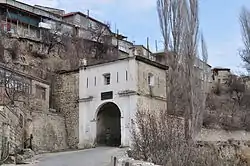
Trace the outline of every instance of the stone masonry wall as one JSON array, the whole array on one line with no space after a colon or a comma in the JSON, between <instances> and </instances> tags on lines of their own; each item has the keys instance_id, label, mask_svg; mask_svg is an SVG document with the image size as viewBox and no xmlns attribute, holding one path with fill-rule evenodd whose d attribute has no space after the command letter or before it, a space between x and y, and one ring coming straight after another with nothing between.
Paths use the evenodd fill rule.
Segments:
<instances>
[{"instance_id":1,"label":"stone masonry wall","mask_svg":"<svg viewBox=\"0 0 250 166\"><path fill-rule=\"evenodd\" d=\"M166 81L165 70L146 64L142 62L138 62L138 88L139 96L137 106L138 106L138 110L145 110L156 111L165 110L166 108ZM148 75L149 73L153 74L153 86L151 87L149 86L148 81Z\"/></svg>"},{"instance_id":2,"label":"stone masonry wall","mask_svg":"<svg viewBox=\"0 0 250 166\"><path fill-rule=\"evenodd\" d=\"M197 135L196 140L199 141L226 141L231 139L235 140L246 141L250 140L250 132L244 131L245 130L233 131L228 131L220 129L207 129L203 128L199 134Z\"/></svg>"},{"instance_id":3,"label":"stone masonry wall","mask_svg":"<svg viewBox=\"0 0 250 166\"><path fill-rule=\"evenodd\" d=\"M57 75L54 87L53 96L54 101L53 99L54 108L61 113L62 113L65 118L66 122L67 140L67 141L69 148L77 148L79 140L79 110L79 106L78 102L79 96L79 73L77 72L71 72L69 73L62 73L58 75Z\"/></svg>"},{"instance_id":4,"label":"stone masonry wall","mask_svg":"<svg viewBox=\"0 0 250 166\"><path fill-rule=\"evenodd\" d=\"M141 95L145 95L148 96L152 95L153 97L158 98L165 99L166 97L166 79L165 70L158 68L148 64L146 64L142 62L138 62L138 90ZM150 86L148 84L148 75L149 73L153 74L153 82L154 82L152 87L150 90Z\"/></svg>"},{"instance_id":5,"label":"stone masonry wall","mask_svg":"<svg viewBox=\"0 0 250 166\"><path fill-rule=\"evenodd\" d=\"M157 112L161 111L166 110L166 101L153 98L143 96L139 96L138 98L138 102L137 105L138 111L152 111Z\"/></svg>"},{"instance_id":6,"label":"stone masonry wall","mask_svg":"<svg viewBox=\"0 0 250 166\"><path fill-rule=\"evenodd\" d=\"M7 140L10 144L10 153L13 153L14 151L14 147L17 146L21 148L22 146L23 148L23 144L25 133L25 128L24 119L22 121L20 118L22 116L24 118L24 112L19 108L12 108L2 107L0 116L0 139L1 143L0 144L0 153L6 146Z\"/></svg>"},{"instance_id":7,"label":"stone masonry wall","mask_svg":"<svg viewBox=\"0 0 250 166\"><path fill-rule=\"evenodd\" d=\"M65 121L64 117L58 114L52 113L47 113L47 114L39 112L34 112L32 113L33 125L33 146L36 152L37 151L57 151L67 149L66 138Z\"/></svg>"},{"instance_id":8,"label":"stone masonry wall","mask_svg":"<svg viewBox=\"0 0 250 166\"><path fill-rule=\"evenodd\" d=\"M142 161L131 159L133 158L126 157L122 157L112 156L111 159L110 166L159 166L161 165L156 165L152 163Z\"/></svg>"},{"instance_id":9,"label":"stone masonry wall","mask_svg":"<svg viewBox=\"0 0 250 166\"><path fill-rule=\"evenodd\" d=\"M39 150L43 150L47 151L67 148L65 138L66 138L65 125L65 121L64 117L58 116L53 115L52 117L48 117L49 111L49 106L50 94L49 94L51 87L51 77L56 70L63 69L68 69L67 60L63 59L65 52L61 51L56 48L51 51L48 55L42 44L42 43L32 40L24 38L18 38L6 36L0 36L1 42L4 48L4 53L0 60L1 64L6 66L19 72L32 79L32 94L28 97L30 97L28 109L25 109L24 116L24 125L26 130L24 136L20 136L16 135L15 138L22 138L26 137L25 139L29 138L30 134L33 134L34 138L35 145ZM45 100L38 99L36 96L36 85L42 85L46 90L46 95ZM14 117L4 117L9 121L10 119L10 126L15 126L10 128L10 135L15 128L17 122L20 114L18 113L16 118ZM20 144L21 140L14 140L14 144ZM2 130L3 126L0 126L0 130ZM34 81L33 77L38 78ZM43 82L48 82L45 84L41 83ZM32 117L28 117L32 113ZM29 122L27 121L27 117L29 118ZM10 115L12 113L8 111Z\"/></svg>"}]
</instances>

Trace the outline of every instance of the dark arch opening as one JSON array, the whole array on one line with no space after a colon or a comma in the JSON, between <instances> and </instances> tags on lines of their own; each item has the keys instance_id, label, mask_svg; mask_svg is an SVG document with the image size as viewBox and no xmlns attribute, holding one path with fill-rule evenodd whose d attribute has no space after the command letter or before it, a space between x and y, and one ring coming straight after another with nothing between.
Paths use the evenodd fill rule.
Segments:
<instances>
[{"instance_id":1,"label":"dark arch opening","mask_svg":"<svg viewBox=\"0 0 250 166\"><path fill-rule=\"evenodd\" d=\"M110 102L103 105L102 105L98 112L97 117L97 135L96 137L97 141L97 145L102 146L120 146L121 144L121 114L119 109L117 105L113 103Z\"/></svg>"}]
</instances>

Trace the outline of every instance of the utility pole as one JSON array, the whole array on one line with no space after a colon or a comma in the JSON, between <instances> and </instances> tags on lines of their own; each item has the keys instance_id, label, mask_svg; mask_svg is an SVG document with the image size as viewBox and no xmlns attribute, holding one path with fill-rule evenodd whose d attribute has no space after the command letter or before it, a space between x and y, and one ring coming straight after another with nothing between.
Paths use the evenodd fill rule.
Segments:
<instances>
[{"instance_id":1,"label":"utility pole","mask_svg":"<svg viewBox=\"0 0 250 166\"><path fill-rule=\"evenodd\" d=\"M117 40L117 49L119 53L119 29L117 29L117 35L116 33L117 38L116 36Z\"/></svg>"},{"instance_id":2,"label":"utility pole","mask_svg":"<svg viewBox=\"0 0 250 166\"><path fill-rule=\"evenodd\" d=\"M90 15L89 10L88 8L87 13L88 19L89 17L89 13Z\"/></svg>"},{"instance_id":3,"label":"utility pole","mask_svg":"<svg viewBox=\"0 0 250 166\"><path fill-rule=\"evenodd\" d=\"M155 40L155 44L156 52L158 52L158 42L159 41Z\"/></svg>"},{"instance_id":4,"label":"utility pole","mask_svg":"<svg viewBox=\"0 0 250 166\"><path fill-rule=\"evenodd\" d=\"M147 49L148 59L149 57L149 37L147 37Z\"/></svg>"}]
</instances>

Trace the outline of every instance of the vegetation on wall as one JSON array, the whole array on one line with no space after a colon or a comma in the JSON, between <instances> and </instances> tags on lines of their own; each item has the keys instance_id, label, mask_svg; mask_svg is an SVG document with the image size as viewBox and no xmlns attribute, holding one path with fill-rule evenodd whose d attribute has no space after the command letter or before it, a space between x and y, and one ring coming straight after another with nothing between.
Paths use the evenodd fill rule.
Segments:
<instances>
[{"instance_id":1,"label":"vegetation on wall","mask_svg":"<svg viewBox=\"0 0 250 166\"><path fill-rule=\"evenodd\" d=\"M229 75L228 79L225 84L221 84L217 83L214 89L220 89L220 93L216 90L212 90L208 96L206 102L206 111L204 115L203 122L203 126L207 128L220 128L228 130L245 130L249 131L250 127L248 121L250 121L249 117L250 113L250 103L249 99L250 95L250 91L247 87L246 83L243 78L244 77L234 75Z\"/></svg>"}]
</instances>

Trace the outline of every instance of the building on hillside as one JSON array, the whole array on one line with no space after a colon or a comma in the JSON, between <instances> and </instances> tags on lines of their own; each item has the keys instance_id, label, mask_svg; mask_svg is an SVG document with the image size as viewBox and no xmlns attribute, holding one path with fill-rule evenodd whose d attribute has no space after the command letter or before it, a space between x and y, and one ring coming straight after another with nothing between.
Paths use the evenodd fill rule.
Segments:
<instances>
[{"instance_id":1,"label":"building on hillside","mask_svg":"<svg viewBox=\"0 0 250 166\"><path fill-rule=\"evenodd\" d=\"M95 40L93 37L93 33L95 32L100 34L100 33L104 35L111 36L112 33L109 26L108 25L101 22L81 12L72 12L63 15L63 21L69 23L78 27L77 32L77 36L89 39L91 39Z\"/></svg>"},{"instance_id":2,"label":"building on hillside","mask_svg":"<svg viewBox=\"0 0 250 166\"><path fill-rule=\"evenodd\" d=\"M62 17L59 15L47 11L40 8L29 5L18 1L12 0L0 0L0 5L1 3L0 10L1 28L2 30L11 34L15 36L21 37L30 38L34 40L40 39L41 35L40 31L42 28L49 29L51 28L49 24L48 23L62 22Z\"/></svg>"},{"instance_id":3,"label":"building on hillside","mask_svg":"<svg viewBox=\"0 0 250 166\"><path fill-rule=\"evenodd\" d=\"M135 56L139 55L144 57L152 61L156 61L159 62L155 57L155 55L147 48L142 45L134 45L132 48L132 54L137 55Z\"/></svg>"},{"instance_id":4,"label":"building on hillside","mask_svg":"<svg viewBox=\"0 0 250 166\"><path fill-rule=\"evenodd\" d=\"M79 147L81 148L88 145L98 144L100 145L104 144L118 146L120 145L125 146L131 146L131 133L132 126L135 120L135 115L138 110L143 110L158 111L166 109L166 87L165 72L168 68L168 67L157 62L139 55L131 56L100 64L83 66L80 70L79 75ZM109 134L109 140L107 137Z\"/></svg>"},{"instance_id":5,"label":"building on hillside","mask_svg":"<svg viewBox=\"0 0 250 166\"><path fill-rule=\"evenodd\" d=\"M65 13L65 11L61 9L53 8L45 6L35 5L34 6L34 7L39 8L46 11L53 13L57 15L63 16Z\"/></svg>"},{"instance_id":6,"label":"building on hillside","mask_svg":"<svg viewBox=\"0 0 250 166\"><path fill-rule=\"evenodd\" d=\"M195 75L204 83L206 83L206 91L209 91L210 87L211 87L212 81L211 65L203 61L199 58L197 57L195 60L194 65L195 71ZM164 64L168 63L166 59L166 56L164 52L158 52L153 54L154 55L154 59L162 64Z\"/></svg>"},{"instance_id":7,"label":"building on hillside","mask_svg":"<svg viewBox=\"0 0 250 166\"><path fill-rule=\"evenodd\" d=\"M130 48L133 47L133 43L130 42L124 39L127 39L127 37L122 35L117 32L112 32L110 28L108 23L103 23L81 12L72 12L63 15L63 21L72 24L76 26L76 33L78 37L84 38L95 41L100 42L107 42L113 45L113 46L117 46L122 56L126 56L126 55L130 54ZM104 38L100 38L101 35Z\"/></svg>"},{"instance_id":8,"label":"building on hillside","mask_svg":"<svg viewBox=\"0 0 250 166\"><path fill-rule=\"evenodd\" d=\"M231 74L231 72L229 68L224 68L216 67L212 69L212 77L213 83L224 84L225 84Z\"/></svg>"},{"instance_id":9,"label":"building on hillside","mask_svg":"<svg viewBox=\"0 0 250 166\"><path fill-rule=\"evenodd\" d=\"M37 41L43 41L44 32L48 31L54 33L62 35L70 36L74 36L96 42L101 42L99 43L107 42L112 45L117 46L119 50L124 52L128 52L128 48L131 43L126 41L126 37L117 33L111 32L110 27L106 24L99 21L83 13L79 12L65 13L65 11L63 10L46 7L37 5L33 6L14 0L0 0L0 27L2 31L6 32L14 37L31 39Z\"/></svg>"},{"instance_id":10,"label":"building on hillside","mask_svg":"<svg viewBox=\"0 0 250 166\"><path fill-rule=\"evenodd\" d=\"M205 87L205 91L208 92L211 88L212 81L211 76L212 76L211 69L212 66L198 58L196 58L195 61L195 71L197 72L196 74L200 79L203 82L201 83L206 83L204 89Z\"/></svg>"}]
</instances>

